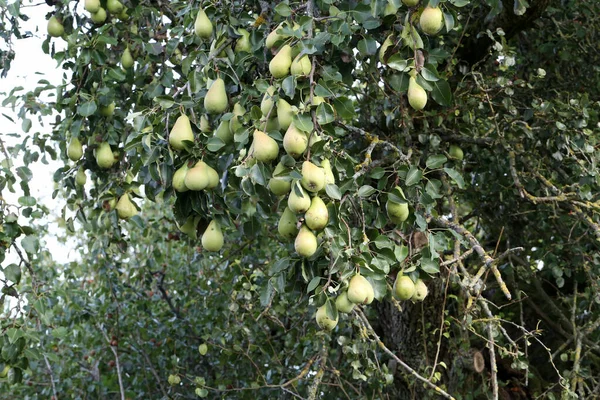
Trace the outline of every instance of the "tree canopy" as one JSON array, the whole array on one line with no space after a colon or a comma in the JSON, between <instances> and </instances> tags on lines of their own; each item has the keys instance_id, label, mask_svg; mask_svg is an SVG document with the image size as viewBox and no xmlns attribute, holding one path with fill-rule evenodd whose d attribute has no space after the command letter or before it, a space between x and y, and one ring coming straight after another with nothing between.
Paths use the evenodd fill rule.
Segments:
<instances>
[{"instance_id":1,"label":"tree canopy","mask_svg":"<svg viewBox=\"0 0 600 400\"><path fill-rule=\"evenodd\" d=\"M553 399L600 398L600 3L593 0L360 0L242 1L48 0L44 3L0 0L1 75L8 80L19 42L41 36L47 59L31 61L64 71L62 82L39 80L33 89L17 87L2 95L2 105L18 113L20 131L2 130L0 176L0 391L13 399L146 399L212 398L387 399ZM32 168L42 163L55 169L52 195L57 209L51 210L32 195ZM69 263L57 262L57 250L47 245L49 235L55 235L72 251ZM47 24L30 33L22 27L34 12L46 12ZM61 232L48 231L48 218L58 218Z\"/></svg>"}]
</instances>

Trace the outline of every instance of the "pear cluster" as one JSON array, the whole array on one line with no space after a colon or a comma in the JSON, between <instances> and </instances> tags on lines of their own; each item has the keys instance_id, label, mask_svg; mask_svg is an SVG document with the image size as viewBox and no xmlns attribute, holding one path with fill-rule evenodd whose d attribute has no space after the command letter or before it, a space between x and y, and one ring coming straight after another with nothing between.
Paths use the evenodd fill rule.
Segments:
<instances>
[{"instance_id":1,"label":"pear cluster","mask_svg":"<svg viewBox=\"0 0 600 400\"><path fill-rule=\"evenodd\" d=\"M118 0L107 0L106 5L106 9L101 6L100 0L85 0L84 5L84 9L90 13L90 17L93 23L97 25L103 25L107 18L109 13L119 18L120 20L125 21L129 19L129 15L127 13L127 8Z\"/></svg>"},{"instance_id":2,"label":"pear cluster","mask_svg":"<svg viewBox=\"0 0 600 400\"><path fill-rule=\"evenodd\" d=\"M415 302L424 300L428 293L428 289L425 283L419 278L415 283L409 276L399 273L395 280L392 293L395 299L404 301L407 300L411 300Z\"/></svg>"}]
</instances>

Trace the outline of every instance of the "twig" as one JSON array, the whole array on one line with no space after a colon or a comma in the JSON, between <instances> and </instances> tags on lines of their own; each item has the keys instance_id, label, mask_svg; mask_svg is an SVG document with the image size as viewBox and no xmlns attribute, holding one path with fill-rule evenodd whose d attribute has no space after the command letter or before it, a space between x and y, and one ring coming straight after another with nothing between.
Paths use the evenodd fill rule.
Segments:
<instances>
[{"instance_id":1,"label":"twig","mask_svg":"<svg viewBox=\"0 0 600 400\"><path fill-rule=\"evenodd\" d=\"M51 384L54 397L55 400L58 400L58 397L54 381L54 378L52 369L48 359L46 355L44 355L44 360L48 371L50 376Z\"/></svg>"},{"instance_id":2,"label":"twig","mask_svg":"<svg viewBox=\"0 0 600 400\"><path fill-rule=\"evenodd\" d=\"M101 326L97 325L98 328L101 332L105 338L111 349L115 357L116 367L119 386L121 398L121 400L125 400L125 392L123 384L120 364L119 357L116 347L111 345L111 340Z\"/></svg>"},{"instance_id":3,"label":"twig","mask_svg":"<svg viewBox=\"0 0 600 400\"><path fill-rule=\"evenodd\" d=\"M489 340L488 344L490 358L491 370L491 380L493 396L492 399L494 400L498 400L498 384L497 375L498 369L496 361L495 351L494 346L494 342L493 327L492 322L488 322L487 326L488 334L488 340Z\"/></svg>"},{"instance_id":4,"label":"twig","mask_svg":"<svg viewBox=\"0 0 600 400\"><path fill-rule=\"evenodd\" d=\"M316 400L318 396L318 388L323 378L327 361L328 355L328 347L324 341L318 370L312 383L309 389L307 400Z\"/></svg>"}]
</instances>

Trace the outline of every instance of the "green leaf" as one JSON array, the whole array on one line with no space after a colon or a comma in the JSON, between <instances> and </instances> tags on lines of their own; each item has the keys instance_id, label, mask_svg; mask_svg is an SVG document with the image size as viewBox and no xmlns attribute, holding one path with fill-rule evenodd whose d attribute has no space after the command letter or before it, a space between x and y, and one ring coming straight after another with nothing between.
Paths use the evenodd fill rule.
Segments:
<instances>
[{"instance_id":1,"label":"green leaf","mask_svg":"<svg viewBox=\"0 0 600 400\"><path fill-rule=\"evenodd\" d=\"M317 276L313 278L312 278L307 287L307 293L309 293L313 291L319 284L321 279L321 277Z\"/></svg>"},{"instance_id":2,"label":"green leaf","mask_svg":"<svg viewBox=\"0 0 600 400\"><path fill-rule=\"evenodd\" d=\"M225 143L218 137L212 136L208 141L206 145L207 149L212 152L216 152L225 146Z\"/></svg>"},{"instance_id":3,"label":"green leaf","mask_svg":"<svg viewBox=\"0 0 600 400\"><path fill-rule=\"evenodd\" d=\"M411 186L417 184L422 178L423 174L421 170L417 167L416 166L412 166L407 173L405 182L407 186Z\"/></svg>"},{"instance_id":4,"label":"green leaf","mask_svg":"<svg viewBox=\"0 0 600 400\"><path fill-rule=\"evenodd\" d=\"M39 250L39 242L36 236L29 235L27 236L21 240L21 245L25 251L29 254L34 254L38 252Z\"/></svg>"},{"instance_id":5,"label":"green leaf","mask_svg":"<svg viewBox=\"0 0 600 400\"><path fill-rule=\"evenodd\" d=\"M5 278L18 285L20 283L21 277L21 268L16 264L9 264L3 271Z\"/></svg>"},{"instance_id":6,"label":"green leaf","mask_svg":"<svg viewBox=\"0 0 600 400\"><path fill-rule=\"evenodd\" d=\"M430 156L429 156L426 162L426 164L427 168L431 169L435 169L440 167L447 161L447 157L443 155L432 155Z\"/></svg>"},{"instance_id":7,"label":"green leaf","mask_svg":"<svg viewBox=\"0 0 600 400\"><path fill-rule=\"evenodd\" d=\"M444 168L444 171L450 176L460 189L464 188L464 181L462 175L457 171L451 168Z\"/></svg>"},{"instance_id":8,"label":"green leaf","mask_svg":"<svg viewBox=\"0 0 600 400\"><path fill-rule=\"evenodd\" d=\"M36 205L36 200L34 197L30 196L22 196L18 198L18 203L23 206L26 207L32 207Z\"/></svg>"},{"instance_id":9,"label":"green leaf","mask_svg":"<svg viewBox=\"0 0 600 400\"><path fill-rule=\"evenodd\" d=\"M358 50L362 56L370 56L376 54L377 50L377 43L374 39L369 37L361 40L358 42L357 47Z\"/></svg>"},{"instance_id":10,"label":"green leaf","mask_svg":"<svg viewBox=\"0 0 600 400\"><path fill-rule=\"evenodd\" d=\"M408 68L408 60L404 58L404 56L399 53L396 53L389 58L387 62L388 66L393 69L401 72L405 72Z\"/></svg>"},{"instance_id":11,"label":"green leaf","mask_svg":"<svg viewBox=\"0 0 600 400\"><path fill-rule=\"evenodd\" d=\"M452 105L452 95L450 87L446 80L440 80L431 83L433 89L431 93L432 98L439 104L443 106L447 106L448 107Z\"/></svg>"},{"instance_id":12,"label":"green leaf","mask_svg":"<svg viewBox=\"0 0 600 400\"><path fill-rule=\"evenodd\" d=\"M317 122L321 125L323 125L331 123L335 120L334 115L334 111L331 105L327 103L323 102L318 105L316 113L317 118Z\"/></svg>"},{"instance_id":13,"label":"green leaf","mask_svg":"<svg viewBox=\"0 0 600 400\"><path fill-rule=\"evenodd\" d=\"M293 117L293 121L296 127L302 131L307 132L311 132L315 128L314 127L311 116L308 114L297 114Z\"/></svg>"},{"instance_id":14,"label":"green leaf","mask_svg":"<svg viewBox=\"0 0 600 400\"><path fill-rule=\"evenodd\" d=\"M327 184L325 188L327 194L331 199L336 200L341 200L341 193L339 187L335 184Z\"/></svg>"},{"instance_id":15,"label":"green leaf","mask_svg":"<svg viewBox=\"0 0 600 400\"><path fill-rule=\"evenodd\" d=\"M275 12L283 17L288 17L292 14L292 10L289 6L289 5L283 2L282 2L275 6L274 10Z\"/></svg>"},{"instance_id":16,"label":"green leaf","mask_svg":"<svg viewBox=\"0 0 600 400\"><path fill-rule=\"evenodd\" d=\"M163 109L167 109L171 107L175 104L173 97L166 95L162 95L160 96L155 96L154 101Z\"/></svg>"},{"instance_id":17,"label":"green leaf","mask_svg":"<svg viewBox=\"0 0 600 400\"><path fill-rule=\"evenodd\" d=\"M355 115L354 104L351 100L346 97L336 97L333 101L334 108L340 118L344 120L348 120L352 119Z\"/></svg>"},{"instance_id":18,"label":"green leaf","mask_svg":"<svg viewBox=\"0 0 600 400\"><path fill-rule=\"evenodd\" d=\"M370 185L364 185L358 189L358 196L362 198L364 198L368 197L377 191Z\"/></svg>"},{"instance_id":19,"label":"green leaf","mask_svg":"<svg viewBox=\"0 0 600 400\"><path fill-rule=\"evenodd\" d=\"M439 273L440 269L438 261L424 258L422 258L420 262L421 268L423 271L429 274L434 274Z\"/></svg>"},{"instance_id":20,"label":"green leaf","mask_svg":"<svg viewBox=\"0 0 600 400\"><path fill-rule=\"evenodd\" d=\"M96 102L92 100L87 102L80 105L79 106L77 110L79 115L84 116L82 117L87 117L94 114L96 112L97 108Z\"/></svg>"}]
</instances>

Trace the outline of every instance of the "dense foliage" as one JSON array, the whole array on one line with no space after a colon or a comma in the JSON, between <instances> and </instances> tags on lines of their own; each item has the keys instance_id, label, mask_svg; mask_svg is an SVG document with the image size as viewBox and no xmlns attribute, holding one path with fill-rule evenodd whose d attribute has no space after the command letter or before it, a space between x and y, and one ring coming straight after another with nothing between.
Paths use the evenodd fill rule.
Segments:
<instances>
[{"instance_id":1,"label":"dense foliage","mask_svg":"<svg viewBox=\"0 0 600 400\"><path fill-rule=\"evenodd\" d=\"M600 397L600 50L600 4L593 0L390 0L220 1L46 0L48 25L39 27L44 50L64 72L62 82L39 81L32 92L18 87L3 96L3 106L17 110L22 132L1 132L0 241L2 320L0 324L0 389L12 398L220 398L227 399L282 398L330 399L413 398L502 399ZM17 42L33 35L20 29L33 3L0 1L2 75L7 77ZM56 211L39 205L29 186L34 162L59 166L54 174ZM63 265L54 261L45 220L57 211L63 230L59 236L73 251L71 262ZM40 121L46 129L34 133L31 121ZM17 194L15 205L6 200L6 193Z\"/></svg>"}]
</instances>

